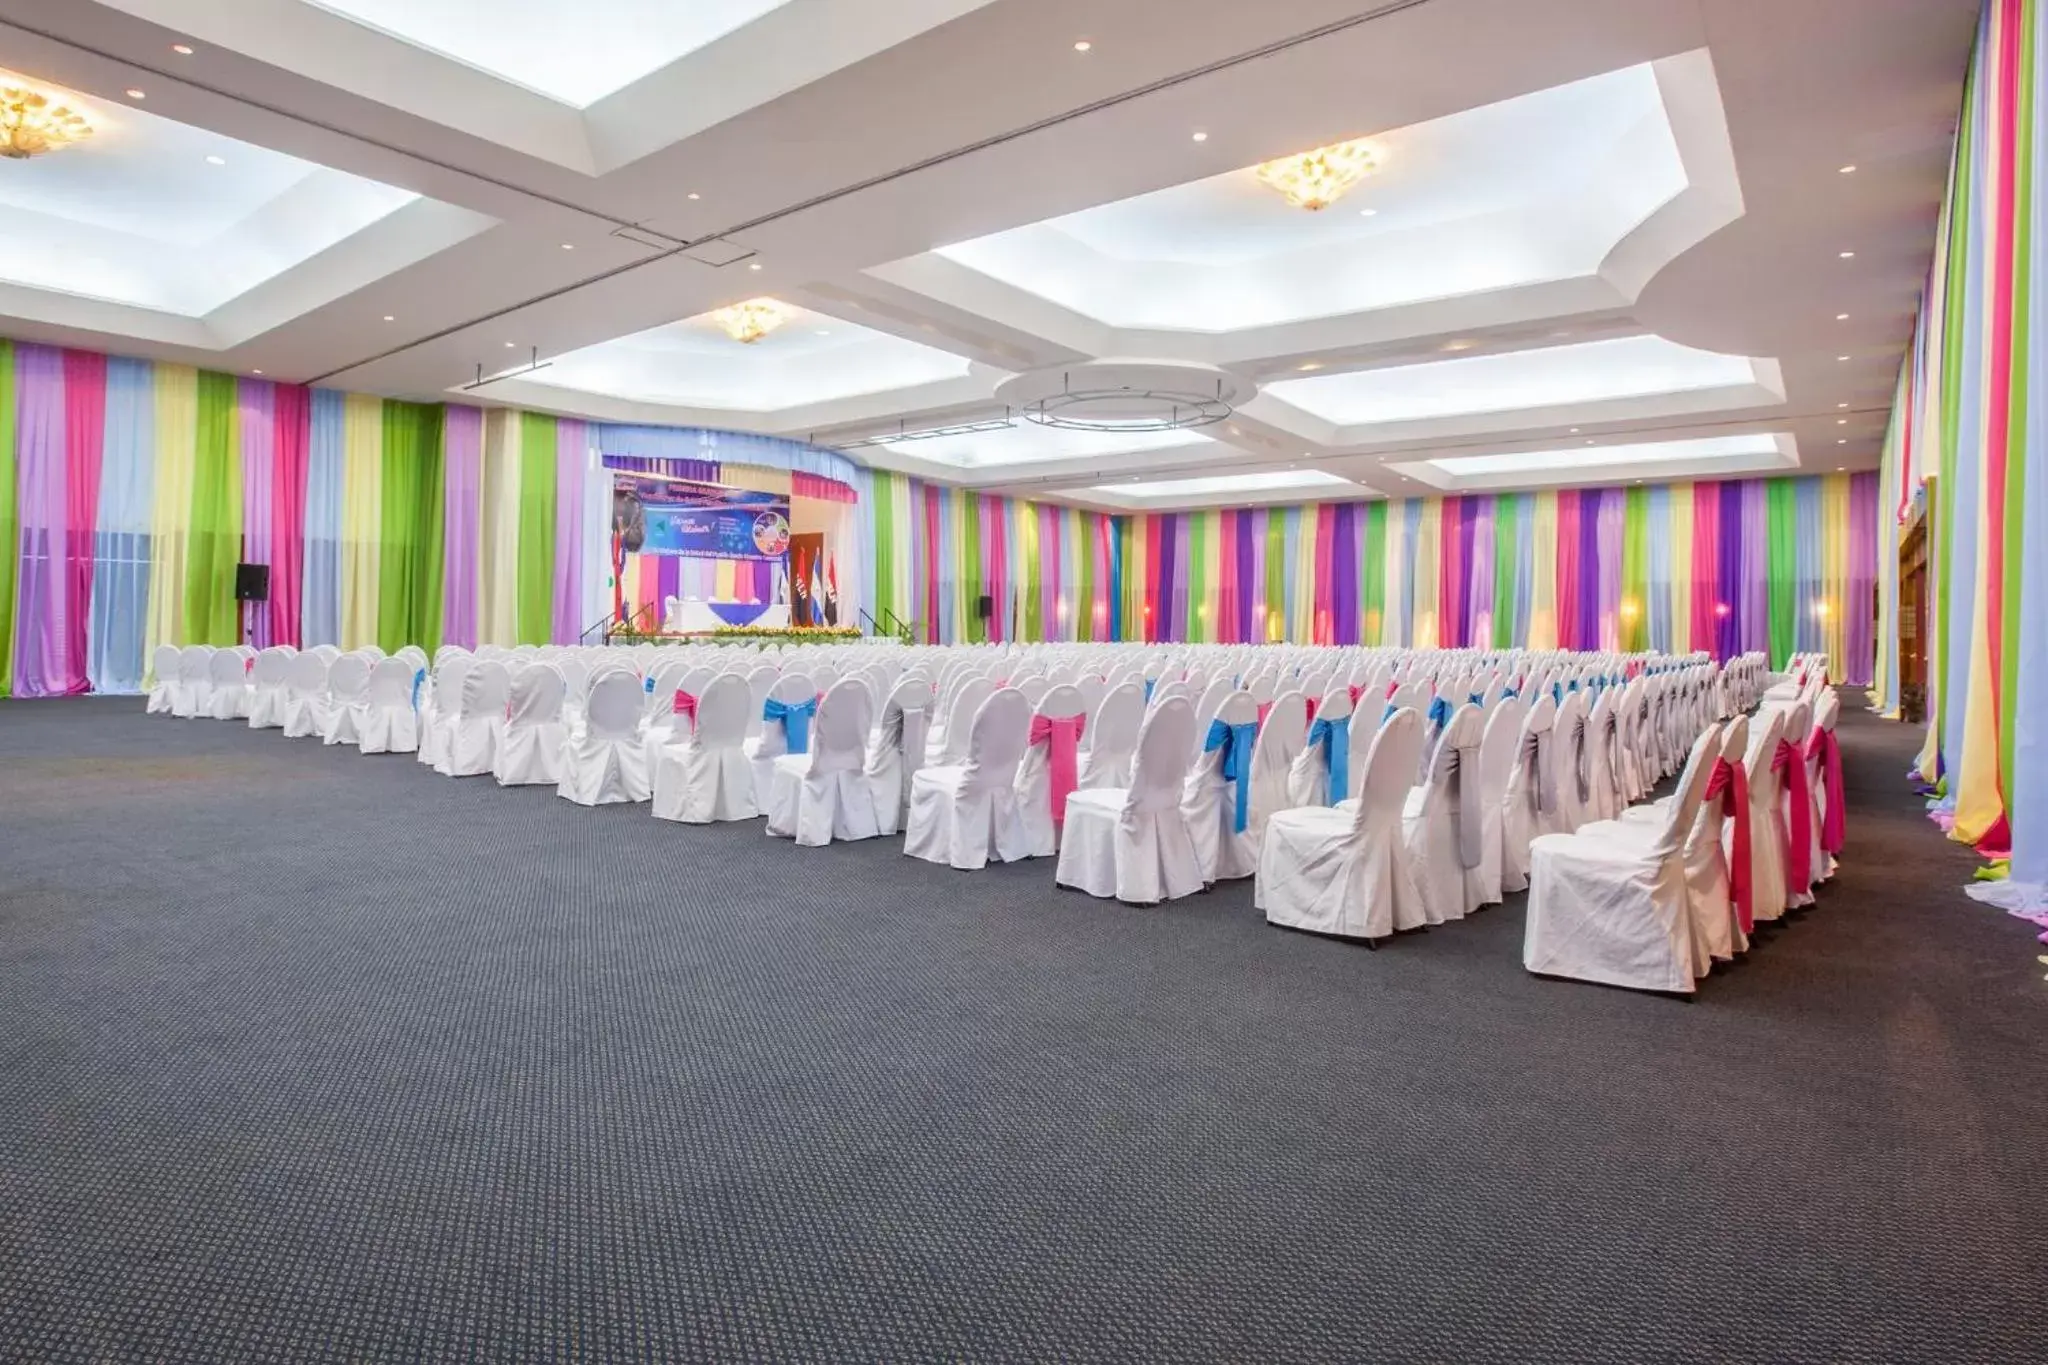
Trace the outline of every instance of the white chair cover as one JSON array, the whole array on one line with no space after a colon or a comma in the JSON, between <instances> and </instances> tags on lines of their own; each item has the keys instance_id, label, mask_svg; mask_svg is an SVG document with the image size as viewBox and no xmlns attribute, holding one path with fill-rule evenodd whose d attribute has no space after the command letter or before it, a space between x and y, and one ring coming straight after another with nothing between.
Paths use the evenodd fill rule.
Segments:
<instances>
[{"instance_id":1,"label":"white chair cover","mask_svg":"<svg viewBox=\"0 0 2048 1365\"><path fill-rule=\"evenodd\" d=\"M793 752L792 736L802 734L807 749L809 733L815 728L815 705L817 700L809 674L790 671L775 680L761 706L763 725L757 733L743 742L743 750L751 766L755 807L761 812L769 809L775 760ZM812 709L798 716L769 721L765 713L772 708L803 708L807 705Z\"/></svg>"},{"instance_id":2,"label":"white chair cover","mask_svg":"<svg viewBox=\"0 0 2048 1365\"><path fill-rule=\"evenodd\" d=\"M356 707L365 697L373 661L363 652L352 652L335 661L328 673L329 706L321 736L326 745L358 745L359 737L356 728Z\"/></svg>"},{"instance_id":3,"label":"white chair cover","mask_svg":"<svg viewBox=\"0 0 2048 1365\"><path fill-rule=\"evenodd\" d=\"M146 701L145 714L173 714L180 681L180 652L176 646L160 645L151 653L151 670L153 682Z\"/></svg>"},{"instance_id":4,"label":"white chair cover","mask_svg":"<svg viewBox=\"0 0 2048 1365\"><path fill-rule=\"evenodd\" d=\"M588 686L585 723L562 747L562 774L557 785L558 796L584 806L649 800L650 788L645 751L639 741L638 726L646 698L639 676L622 668L598 673Z\"/></svg>"},{"instance_id":5,"label":"white chair cover","mask_svg":"<svg viewBox=\"0 0 2048 1365\"><path fill-rule=\"evenodd\" d=\"M1478 864L1465 870L1467 909L1501 903L1505 894L1505 805L1511 776L1515 765L1525 709L1517 698L1499 698L1485 711L1484 730L1478 752L1479 821L1482 844Z\"/></svg>"},{"instance_id":6,"label":"white chair cover","mask_svg":"<svg viewBox=\"0 0 2048 1365\"><path fill-rule=\"evenodd\" d=\"M789 754L774 761L767 829L769 835L793 838L799 846L820 847L834 842L875 838L879 832L870 791L863 779L865 745L871 726L873 702L866 683L857 677L831 683L819 703L807 754Z\"/></svg>"},{"instance_id":7,"label":"white chair cover","mask_svg":"<svg viewBox=\"0 0 2048 1365\"><path fill-rule=\"evenodd\" d=\"M363 754L412 753L418 748L418 734L413 702L415 666L408 658L395 656L379 661L371 668L366 688L352 707L352 723L359 749Z\"/></svg>"},{"instance_id":8,"label":"white chair cover","mask_svg":"<svg viewBox=\"0 0 2048 1365\"><path fill-rule=\"evenodd\" d=\"M1093 788L1079 790L1070 797L1055 878L1057 884L1135 904L1151 904L1186 896L1203 889L1203 874L1180 802L1194 744L1194 705L1185 697L1171 697L1151 709L1140 732L1131 785L1127 789Z\"/></svg>"},{"instance_id":9,"label":"white chair cover","mask_svg":"<svg viewBox=\"0 0 2048 1365\"><path fill-rule=\"evenodd\" d=\"M1689 894L1684 854L1722 738L1718 727L1702 734L1692 750L1674 802L1650 839L1602 837L1600 833L1545 835L1534 842L1524 950L1524 966L1531 972L1644 990L1690 993L1695 985Z\"/></svg>"},{"instance_id":10,"label":"white chair cover","mask_svg":"<svg viewBox=\"0 0 2048 1365\"><path fill-rule=\"evenodd\" d=\"M561 716L568 686L560 669L552 663L538 663L523 670L510 684L507 709L499 734L491 773L501 786L558 784L561 776L563 746L567 743L567 728Z\"/></svg>"},{"instance_id":11,"label":"white chair cover","mask_svg":"<svg viewBox=\"0 0 2048 1365\"><path fill-rule=\"evenodd\" d=\"M249 713L252 697L250 674L254 667L255 651L245 646L217 649L208 663L210 688L206 714L217 720L233 720L246 718Z\"/></svg>"},{"instance_id":12,"label":"white chair cover","mask_svg":"<svg viewBox=\"0 0 2048 1365\"><path fill-rule=\"evenodd\" d=\"M907 815L912 777L922 765L927 749L927 734L933 697L929 684L922 677L908 677L897 683L885 703L879 725L870 740L864 773L876 814L877 833L891 837L902 829Z\"/></svg>"},{"instance_id":13,"label":"white chair cover","mask_svg":"<svg viewBox=\"0 0 2048 1365\"><path fill-rule=\"evenodd\" d=\"M736 672L715 677L698 695L696 719L660 751L653 779L652 812L655 818L694 824L748 820L760 814L754 798L753 766L743 751L749 716L759 714L748 679Z\"/></svg>"},{"instance_id":14,"label":"white chair cover","mask_svg":"<svg viewBox=\"0 0 2048 1365\"><path fill-rule=\"evenodd\" d=\"M1360 790L1356 802L1344 808L1312 806L1277 812L1268 823L1254 890L1254 904L1271 923L1318 933L1375 940L1426 923L1424 905L1401 829L1402 812L1423 744L1422 718L1413 708L1402 707L1375 730L1357 779Z\"/></svg>"},{"instance_id":15,"label":"white chair cover","mask_svg":"<svg viewBox=\"0 0 2048 1365\"><path fill-rule=\"evenodd\" d=\"M285 737L318 737L324 731L331 705L328 689L328 676L332 666L327 655L317 650L300 654L286 665L286 702L282 728Z\"/></svg>"},{"instance_id":16,"label":"white chair cover","mask_svg":"<svg viewBox=\"0 0 2048 1365\"><path fill-rule=\"evenodd\" d=\"M445 739L445 747L435 770L445 775L456 777L488 774L492 771L510 689L510 676L505 664L491 658L473 663L462 676L462 688L453 720Z\"/></svg>"},{"instance_id":17,"label":"white chair cover","mask_svg":"<svg viewBox=\"0 0 2048 1365\"><path fill-rule=\"evenodd\" d=\"M179 650L178 682L172 693L172 713L182 718L193 718L208 715L211 690L211 660L215 649L206 645L190 645Z\"/></svg>"},{"instance_id":18,"label":"white chair cover","mask_svg":"<svg viewBox=\"0 0 2048 1365\"><path fill-rule=\"evenodd\" d=\"M1130 681L1109 689L1091 714L1084 731L1084 750L1078 780L1081 789L1122 789L1129 786L1140 729L1147 713L1142 682Z\"/></svg>"},{"instance_id":19,"label":"white chair cover","mask_svg":"<svg viewBox=\"0 0 2048 1365\"><path fill-rule=\"evenodd\" d=\"M1056 854L1065 809L1055 811L1053 803L1053 746L1057 737L1049 735L1041 739L1030 739L1019 769L1016 791L1019 816L1028 850L1026 857L1048 857ZM1069 684L1047 689L1042 698L1033 701L1032 730L1040 730L1039 719L1044 717L1050 728L1066 727L1070 734L1079 720L1081 734L1075 737L1075 778L1081 761L1079 742L1085 735L1085 703L1078 688Z\"/></svg>"},{"instance_id":20,"label":"white chair cover","mask_svg":"<svg viewBox=\"0 0 2048 1365\"><path fill-rule=\"evenodd\" d=\"M1259 741L1258 706L1248 691L1233 691L1219 698L1207 722L1198 727L1197 755L1183 794L1182 809L1205 883L1249 877L1256 873L1260 844L1251 818ZM1227 686L1227 679L1211 686Z\"/></svg>"},{"instance_id":21,"label":"white chair cover","mask_svg":"<svg viewBox=\"0 0 2048 1365\"><path fill-rule=\"evenodd\" d=\"M1002 688L988 697L969 724L966 762L923 767L913 775L904 851L911 856L963 870L980 870L991 859L1013 861L1029 854L1017 808L1015 789L1017 770L1027 746L1031 709L1021 692Z\"/></svg>"},{"instance_id":22,"label":"white chair cover","mask_svg":"<svg viewBox=\"0 0 2048 1365\"><path fill-rule=\"evenodd\" d=\"M444 767L460 711L464 681L469 671L481 662L465 651L445 655L432 672L425 691L426 697L420 724L420 740L416 755L420 762L439 771Z\"/></svg>"},{"instance_id":23,"label":"white chair cover","mask_svg":"<svg viewBox=\"0 0 2048 1365\"><path fill-rule=\"evenodd\" d=\"M292 646L272 646L259 651L251 676L251 690L248 723L251 729L280 728L284 723L288 693L287 679L290 662L297 657L297 652Z\"/></svg>"},{"instance_id":24,"label":"white chair cover","mask_svg":"<svg viewBox=\"0 0 2048 1365\"><path fill-rule=\"evenodd\" d=\"M1403 834L1422 896L1426 920L1432 924L1459 920L1479 905L1471 899L1468 873L1484 864L1487 830L1478 758L1485 725L1481 709L1470 702L1457 706L1435 741L1424 784L1412 790L1403 805Z\"/></svg>"},{"instance_id":25,"label":"white chair cover","mask_svg":"<svg viewBox=\"0 0 2048 1365\"><path fill-rule=\"evenodd\" d=\"M1276 812L1295 807L1290 788L1291 772L1307 740L1306 695L1296 691L1285 691L1273 699L1254 702L1262 714L1253 757L1251 832L1254 846L1263 845L1265 825Z\"/></svg>"}]
</instances>

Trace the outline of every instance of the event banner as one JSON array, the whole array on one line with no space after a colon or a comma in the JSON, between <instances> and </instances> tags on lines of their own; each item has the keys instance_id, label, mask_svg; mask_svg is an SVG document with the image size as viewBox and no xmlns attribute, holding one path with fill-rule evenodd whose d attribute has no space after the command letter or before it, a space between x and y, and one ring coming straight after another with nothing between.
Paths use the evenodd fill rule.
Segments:
<instances>
[{"instance_id":1,"label":"event banner","mask_svg":"<svg viewBox=\"0 0 2048 1365\"><path fill-rule=\"evenodd\" d=\"M725 559L780 560L788 551L790 539L790 502L786 495L649 476L614 473L613 533L619 549L626 553Z\"/></svg>"}]
</instances>

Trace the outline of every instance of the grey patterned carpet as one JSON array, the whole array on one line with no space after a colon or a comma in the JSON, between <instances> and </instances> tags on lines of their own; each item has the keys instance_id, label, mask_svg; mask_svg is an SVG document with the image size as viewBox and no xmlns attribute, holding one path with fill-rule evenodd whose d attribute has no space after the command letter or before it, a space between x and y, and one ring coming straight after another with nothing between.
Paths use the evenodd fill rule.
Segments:
<instances>
[{"instance_id":1,"label":"grey patterned carpet","mask_svg":"<svg viewBox=\"0 0 2048 1365\"><path fill-rule=\"evenodd\" d=\"M906 860L892 841L801 852L747 827L658 826L641 807L597 810L219 723L145 718L135 699L0 704L0 1362L815 1361L2015 1362L2048 1360L2048 999L2027 928L1956 894L1972 863L1924 822L1900 779L1911 736L1852 712L1844 726L1855 806L1847 868L1816 910L1778 931L1690 1003L1528 978L1519 967L1520 901L1372 952L1263 926L1245 883L1161 910L1129 910L1054 891L1046 862L959 875Z\"/></svg>"}]
</instances>

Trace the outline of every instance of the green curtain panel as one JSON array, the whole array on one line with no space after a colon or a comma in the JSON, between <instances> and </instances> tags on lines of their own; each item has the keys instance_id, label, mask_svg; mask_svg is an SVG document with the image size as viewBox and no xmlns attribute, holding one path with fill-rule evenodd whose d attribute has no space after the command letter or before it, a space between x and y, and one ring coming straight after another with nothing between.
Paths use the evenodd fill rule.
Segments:
<instances>
[{"instance_id":1,"label":"green curtain panel","mask_svg":"<svg viewBox=\"0 0 2048 1365\"><path fill-rule=\"evenodd\" d=\"M202 370L197 376L197 419L184 593L185 633L189 642L221 646L236 645L239 635L234 583L241 550L243 498L236 377Z\"/></svg>"},{"instance_id":2,"label":"green curtain panel","mask_svg":"<svg viewBox=\"0 0 2048 1365\"><path fill-rule=\"evenodd\" d=\"M442 641L444 526L443 409L438 405L387 402L383 409L380 493L378 643L388 654L411 642L432 653Z\"/></svg>"},{"instance_id":3,"label":"green curtain panel","mask_svg":"<svg viewBox=\"0 0 2048 1365\"><path fill-rule=\"evenodd\" d=\"M557 487L557 422L552 416L525 412L521 419L516 612L518 642L539 645L552 639Z\"/></svg>"}]
</instances>

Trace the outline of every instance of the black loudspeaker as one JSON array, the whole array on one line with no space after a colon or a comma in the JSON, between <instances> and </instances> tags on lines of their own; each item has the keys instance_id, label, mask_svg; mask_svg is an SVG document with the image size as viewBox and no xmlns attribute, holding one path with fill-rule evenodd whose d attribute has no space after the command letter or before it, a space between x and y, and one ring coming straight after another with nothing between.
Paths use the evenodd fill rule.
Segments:
<instances>
[{"instance_id":1,"label":"black loudspeaker","mask_svg":"<svg viewBox=\"0 0 2048 1365\"><path fill-rule=\"evenodd\" d=\"M249 602L267 602L270 571L269 566L264 564L239 563L236 571L235 600Z\"/></svg>"},{"instance_id":2,"label":"black loudspeaker","mask_svg":"<svg viewBox=\"0 0 2048 1365\"><path fill-rule=\"evenodd\" d=\"M992 595L982 594L977 598L976 613L978 619L986 621L992 618L994 606Z\"/></svg>"}]
</instances>

